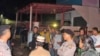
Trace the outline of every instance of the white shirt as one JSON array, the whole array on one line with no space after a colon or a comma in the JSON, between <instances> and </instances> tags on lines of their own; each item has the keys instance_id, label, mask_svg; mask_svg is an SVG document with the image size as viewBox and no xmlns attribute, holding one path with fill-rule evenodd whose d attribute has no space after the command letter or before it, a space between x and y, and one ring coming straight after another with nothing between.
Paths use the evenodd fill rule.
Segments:
<instances>
[{"instance_id":1,"label":"white shirt","mask_svg":"<svg viewBox=\"0 0 100 56\"><path fill-rule=\"evenodd\" d=\"M62 35L58 34L57 33L53 39L54 41L53 48L57 50L58 49L60 48L60 44L57 43L62 41Z\"/></svg>"},{"instance_id":2,"label":"white shirt","mask_svg":"<svg viewBox=\"0 0 100 56\"><path fill-rule=\"evenodd\" d=\"M33 32L31 31L29 32L28 33L28 38L27 45L29 45L29 44L32 40Z\"/></svg>"},{"instance_id":3,"label":"white shirt","mask_svg":"<svg viewBox=\"0 0 100 56\"><path fill-rule=\"evenodd\" d=\"M96 39L94 46L96 46L100 45L100 35L95 36L94 34L93 36L91 37ZM100 48L95 48L97 52L100 52Z\"/></svg>"}]
</instances>

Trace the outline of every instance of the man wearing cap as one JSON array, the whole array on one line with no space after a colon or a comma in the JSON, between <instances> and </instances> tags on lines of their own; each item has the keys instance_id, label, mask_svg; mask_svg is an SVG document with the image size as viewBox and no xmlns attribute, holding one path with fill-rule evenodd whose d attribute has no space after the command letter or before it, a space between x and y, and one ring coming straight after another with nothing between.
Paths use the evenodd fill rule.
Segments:
<instances>
[{"instance_id":1,"label":"man wearing cap","mask_svg":"<svg viewBox=\"0 0 100 56\"><path fill-rule=\"evenodd\" d=\"M61 56L74 56L74 53L76 49L76 46L73 40L74 33L72 33L74 32L69 29L64 29L62 33L63 35L63 37L65 41L62 45L58 50L58 55Z\"/></svg>"},{"instance_id":2,"label":"man wearing cap","mask_svg":"<svg viewBox=\"0 0 100 56\"><path fill-rule=\"evenodd\" d=\"M7 25L1 25L0 28L0 56L12 56L11 53L11 51L8 45L7 46L7 42L10 37L11 33L10 34L10 29L8 28L11 28Z\"/></svg>"},{"instance_id":3,"label":"man wearing cap","mask_svg":"<svg viewBox=\"0 0 100 56\"><path fill-rule=\"evenodd\" d=\"M50 55L49 51L48 51L43 48L43 44L45 40L45 37L41 36L37 36L37 37L36 41L37 39L36 45L36 49L35 49L28 55L31 56L50 56Z\"/></svg>"}]
</instances>

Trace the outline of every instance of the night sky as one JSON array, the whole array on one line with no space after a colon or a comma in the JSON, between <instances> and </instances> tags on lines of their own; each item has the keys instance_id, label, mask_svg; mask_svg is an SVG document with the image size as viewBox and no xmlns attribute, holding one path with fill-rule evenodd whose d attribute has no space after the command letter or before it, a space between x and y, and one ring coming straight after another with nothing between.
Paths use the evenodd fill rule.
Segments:
<instances>
[{"instance_id":1,"label":"night sky","mask_svg":"<svg viewBox=\"0 0 100 56\"><path fill-rule=\"evenodd\" d=\"M56 2L56 0L0 0L0 14L2 14L6 17L11 19L15 19L15 14L17 10L23 7L28 4L33 2L42 3L51 3L55 4Z\"/></svg>"}]
</instances>

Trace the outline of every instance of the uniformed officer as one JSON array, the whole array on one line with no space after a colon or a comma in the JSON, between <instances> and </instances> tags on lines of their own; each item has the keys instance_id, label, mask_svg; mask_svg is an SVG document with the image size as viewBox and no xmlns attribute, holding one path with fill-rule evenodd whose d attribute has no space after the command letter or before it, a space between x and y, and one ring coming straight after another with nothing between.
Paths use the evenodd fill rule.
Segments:
<instances>
[{"instance_id":1,"label":"uniformed officer","mask_svg":"<svg viewBox=\"0 0 100 56\"><path fill-rule=\"evenodd\" d=\"M45 37L41 36L37 36L37 37L36 41L37 39L36 45L36 49L32 51L29 55L30 56L51 56L49 52L50 51L48 51L43 48L43 44L45 41Z\"/></svg>"},{"instance_id":2,"label":"uniformed officer","mask_svg":"<svg viewBox=\"0 0 100 56\"><path fill-rule=\"evenodd\" d=\"M1 25L0 28L0 56L12 56L11 53L11 51L8 45L7 46L7 42L11 35L10 31L10 27L7 25Z\"/></svg>"},{"instance_id":3,"label":"uniformed officer","mask_svg":"<svg viewBox=\"0 0 100 56\"><path fill-rule=\"evenodd\" d=\"M73 40L74 33L72 33L74 32L69 29L63 29L63 33L62 31L63 37L65 41L62 45L58 50L58 55L61 56L74 56L74 53L76 49L76 46Z\"/></svg>"}]
</instances>

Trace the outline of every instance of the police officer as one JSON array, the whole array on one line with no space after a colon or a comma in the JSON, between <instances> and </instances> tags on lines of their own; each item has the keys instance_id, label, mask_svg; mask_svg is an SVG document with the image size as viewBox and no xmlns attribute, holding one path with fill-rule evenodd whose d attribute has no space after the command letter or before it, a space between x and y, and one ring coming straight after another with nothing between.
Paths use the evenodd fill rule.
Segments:
<instances>
[{"instance_id":1,"label":"police officer","mask_svg":"<svg viewBox=\"0 0 100 56\"><path fill-rule=\"evenodd\" d=\"M45 37L41 36L37 36L37 37L36 41L37 39L36 45L36 49L35 49L28 55L31 56L51 56L49 52L50 51L48 51L43 48L43 44L45 41Z\"/></svg>"},{"instance_id":2,"label":"police officer","mask_svg":"<svg viewBox=\"0 0 100 56\"><path fill-rule=\"evenodd\" d=\"M73 40L74 33L72 33L74 32L69 29L63 29L63 33L62 31L63 37L65 41L62 45L58 50L58 55L61 56L74 56L74 53L76 49L76 46Z\"/></svg>"},{"instance_id":3,"label":"police officer","mask_svg":"<svg viewBox=\"0 0 100 56\"><path fill-rule=\"evenodd\" d=\"M0 28L0 56L12 56L11 53L11 51L7 43L7 42L11 35L10 28L8 25L1 25Z\"/></svg>"}]
</instances>

